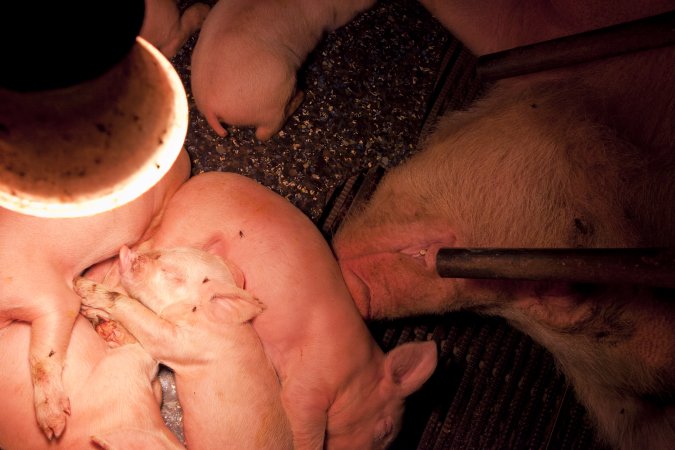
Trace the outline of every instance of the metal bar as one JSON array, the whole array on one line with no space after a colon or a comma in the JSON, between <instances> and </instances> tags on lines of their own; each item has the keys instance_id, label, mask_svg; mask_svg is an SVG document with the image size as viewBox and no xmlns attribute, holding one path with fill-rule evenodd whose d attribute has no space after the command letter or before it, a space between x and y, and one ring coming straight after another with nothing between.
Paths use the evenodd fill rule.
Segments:
<instances>
[{"instance_id":1,"label":"metal bar","mask_svg":"<svg viewBox=\"0 0 675 450\"><path fill-rule=\"evenodd\" d=\"M675 248L594 248L588 249L566 248L441 248L436 256L437 274L445 278L515 279L526 280L547 280L598 283L640 284L670 288L675 288Z\"/></svg>"},{"instance_id":2,"label":"metal bar","mask_svg":"<svg viewBox=\"0 0 675 450\"><path fill-rule=\"evenodd\" d=\"M477 71L480 77L485 81L495 80L577 64L628 53L675 44L675 10L662 14L634 21L520 47L485 55L478 58Z\"/></svg>"}]
</instances>

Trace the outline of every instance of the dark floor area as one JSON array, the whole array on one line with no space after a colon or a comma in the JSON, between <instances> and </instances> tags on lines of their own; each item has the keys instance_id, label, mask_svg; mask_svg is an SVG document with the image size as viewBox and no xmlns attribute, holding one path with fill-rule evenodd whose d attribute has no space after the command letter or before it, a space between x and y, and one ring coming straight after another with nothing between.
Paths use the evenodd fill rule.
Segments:
<instances>
[{"instance_id":1,"label":"dark floor area","mask_svg":"<svg viewBox=\"0 0 675 450\"><path fill-rule=\"evenodd\" d=\"M192 111L186 145L192 160L194 174L206 171L232 171L251 177L290 200L320 226L328 238L340 221L339 211L345 208L331 196L342 184L375 167L393 168L416 150L419 137L427 132L440 111L464 107L481 90L474 71L472 57L414 0L380 0L376 6L346 26L327 36L308 60L299 77L306 94L304 102L280 133L267 142L256 141L252 129L231 127L229 137L218 138L197 111L189 94L190 54L196 40L195 35L173 61L186 86ZM583 409L578 405L548 353L502 321L464 313L436 317L424 317L369 325L385 351L410 340L436 340L440 355L438 370L425 387L409 399L403 430L393 447L397 449L599 449Z\"/></svg>"},{"instance_id":2,"label":"dark floor area","mask_svg":"<svg viewBox=\"0 0 675 450\"><path fill-rule=\"evenodd\" d=\"M424 119L438 70L450 39L446 31L415 1L393 1L385 0L324 39L310 57L299 75L299 83L305 92L305 100L283 129L268 142L256 141L252 128L229 128L229 136L221 138L212 131L195 108L190 92L189 80L191 51L196 41L194 37L174 59L175 66L185 83L192 111L186 146L192 157L193 173L216 170L237 172L255 179L286 197L314 220L320 216L329 193L335 186L353 175L376 165L387 168L396 165L414 150Z\"/></svg>"}]
</instances>

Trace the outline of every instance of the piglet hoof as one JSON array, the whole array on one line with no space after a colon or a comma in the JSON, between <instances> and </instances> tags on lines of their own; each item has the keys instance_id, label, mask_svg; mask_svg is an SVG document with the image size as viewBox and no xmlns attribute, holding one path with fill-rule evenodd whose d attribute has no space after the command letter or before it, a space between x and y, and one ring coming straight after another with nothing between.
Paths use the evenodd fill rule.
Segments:
<instances>
[{"instance_id":1,"label":"piglet hoof","mask_svg":"<svg viewBox=\"0 0 675 450\"><path fill-rule=\"evenodd\" d=\"M30 360L31 380L32 378L35 412L36 420L40 428L49 440L60 437L66 427L66 417L70 412L70 403L63 387L61 378L62 366L57 357L51 358L56 354L52 351L47 358L35 357L31 356Z\"/></svg>"},{"instance_id":2,"label":"piglet hoof","mask_svg":"<svg viewBox=\"0 0 675 450\"><path fill-rule=\"evenodd\" d=\"M134 343L138 341L123 327L117 321L107 320L101 320L95 325L95 329L101 338L112 348L118 347L125 344Z\"/></svg>"},{"instance_id":3,"label":"piglet hoof","mask_svg":"<svg viewBox=\"0 0 675 450\"><path fill-rule=\"evenodd\" d=\"M201 27L210 10L210 6L204 3L198 2L187 8L181 17L181 27L185 29L190 35Z\"/></svg>"},{"instance_id":4,"label":"piglet hoof","mask_svg":"<svg viewBox=\"0 0 675 450\"><path fill-rule=\"evenodd\" d=\"M268 140L279 130L268 127L262 126L263 127L258 127L255 133L256 138L260 141L266 141Z\"/></svg>"},{"instance_id":5,"label":"piglet hoof","mask_svg":"<svg viewBox=\"0 0 675 450\"><path fill-rule=\"evenodd\" d=\"M285 118L287 119L297 110L304 99L304 92L301 90L296 90L295 94L292 97L286 107L285 114Z\"/></svg>"},{"instance_id":6,"label":"piglet hoof","mask_svg":"<svg viewBox=\"0 0 675 450\"><path fill-rule=\"evenodd\" d=\"M95 293L98 283L86 278L78 276L74 278L73 283L73 289L80 297L85 298L93 293Z\"/></svg>"},{"instance_id":7,"label":"piglet hoof","mask_svg":"<svg viewBox=\"0 0 675 450\"><path fill-rule=\"evenodd\" d=\"M99 309L89 307L83 304L80 309L80 313L86 318L95 326L102 320L109 320L112 318L106 312Z\"/></svg>"},{"instance_id":8,"label":"piglet hoof","mask_svg":"<svg viewBox=\"0 0 675 450\"><path fill-rule=\"evenodd\" d=\"M76 277L73 282L73 289L82 299L82 303L85 308L96 308L104 311L114 306L115 301L121 294L106 289L103 285L82 277Z\"/></svg>"},{"instance_id":9,"label":"piglet hoof","mask_svg":"<svg viewBox=\"0 0 675 450\"><path fill-rule=\"evenodd\" d=\"M44 400L36 404L36 416L39 427L48 439L50 440L61 437L66 425L66 416L70 414L70 403L68 397L62 393L57 394L56 393L49 395L45 395Z\"/></svg>"}]
</instances>

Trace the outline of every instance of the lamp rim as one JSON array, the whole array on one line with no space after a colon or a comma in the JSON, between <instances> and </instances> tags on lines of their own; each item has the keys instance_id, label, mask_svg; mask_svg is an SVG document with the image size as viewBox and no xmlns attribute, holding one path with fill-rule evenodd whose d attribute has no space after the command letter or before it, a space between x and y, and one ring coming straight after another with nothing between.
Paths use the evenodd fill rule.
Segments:
<instances>
[{"instance_id":1,"label":"lamp rim","mask_svg":"<svg viewBox=\"0 0 675 450\"><path fill-rule=\"evenodd\" d=\"M75 195L35 195L25 190L19 190L0 182L0 206L19 213L47 218L83 217L101 213L121 206L134 200L154 186L170 169L182 150L188 127L188 102L183 83L171 64L155 47L139 36L133 49L139 49L145 63L152 64L158 71L168 86L171 98L168 102L167 122L160 127L164 133L158 138L156 148L138 165L138 169L119 182L105 186L100 190ZM160 120L165 120L164 113L156 112ZM0 167L0 171L7 170L7 167ZM3 178L7 178L7 172L3 172ZM4 151L0 144L0 152Z\"/></svg>"}]
</instances>

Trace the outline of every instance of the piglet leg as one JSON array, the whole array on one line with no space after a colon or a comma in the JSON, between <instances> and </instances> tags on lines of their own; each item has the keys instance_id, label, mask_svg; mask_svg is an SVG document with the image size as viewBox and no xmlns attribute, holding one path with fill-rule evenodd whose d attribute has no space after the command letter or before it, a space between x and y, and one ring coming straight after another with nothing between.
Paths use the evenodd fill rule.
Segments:
<instances>
[{"instance_id":1,"label":"piglet leg","mask_svg":"<svg viewBox=\"0 0 675 450\"><path fill-rule=\"evenodd\" d=\"M281 129L291 115L295 112L302 102L304 98L304 92L300 90L296 90L284 108L284 112L276 123L268 124L262 124L257 127L255 135L258 140L265 141L269 139Z\"/></svg>"},{"instance_id":2,"label":"piglet leg","mask_svg":"<svg viewBox=\"0 0 675 450\"><path fill-rule=\"evenodd\" d=\"M173 38L159 49L168 58L175 56L192 34L200 28L206 17L210 9L209 5L202 3L196 3L185 10L181 17L177 27L172 30L173 34Z\"/></svg>"},{"instance_id":3,"label":"piglet leg","mask_svg":"<svg viewBox=\"0 0 675 450\"><path fill-rule=\"evenodd\" d=\"M167 348L175 360L176 348L181 347L170 344L176 341L179 331L177 327L159 316L136 300L117 292L109 291L105 286L87 279L79 277L74 280L74 291L82 297L82 304L86 307L103 311L109 318L118 322L136 338L147 352L151 354L154 359L166 363L168 358Z\"/></svg>"},{"instance_id":4,"label":"piglet leg","mask_svg":"<svg viewBox=\"0 0 675 450\"><path fill-rule=\"evenodd\" d=\"M34 401L36 418L39 426L49 440L60 437L66 427L66 417L70 412L70 403L62 383L62 374L66 352L68 347L71 333L77 313L78 302L62 301L69 298L77 299L69 290L63 292L59 299L59 307L31 320L31 336L29 360L34 392ZM45 301L41 304L55 304L55 301Z\"/></svg>"},{"instance_id":5,"label":"piglet leg","mask_svg":"<svg viewBox=\"0 0 675 450\"><path fill-rule=\"evenodd\" d=\"M325 397L320 390L314 390L305 383L292 379L283 380L282 401L291 424L294 446L295 450L319 450L324 448L324 440L327 423L327 412L329 405Z\"/></svg>"},{"instance_id":6,"label":"piglet leg","mask_svg":"<svg viewBox=\"0 0 675 450\"><path fill-rule=\"evenodd\" d=\"M104 320L99 320L94 325L97 332L102 339L107 343L109 347L114 348L128 344L136 343L137 341L122 325L115 321L102 319Z\"/></svg>"}]
</instances>

